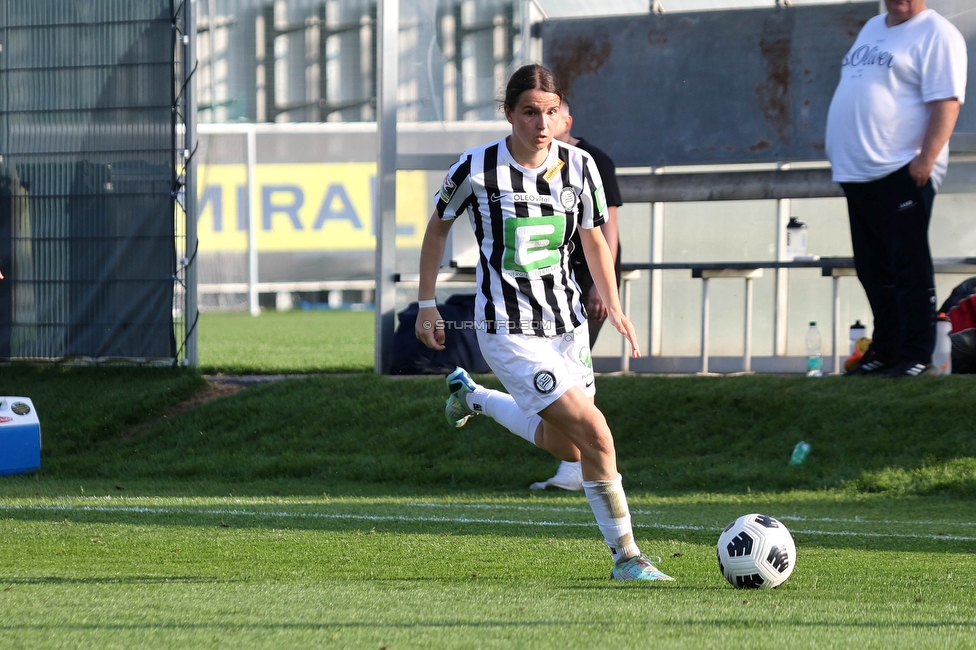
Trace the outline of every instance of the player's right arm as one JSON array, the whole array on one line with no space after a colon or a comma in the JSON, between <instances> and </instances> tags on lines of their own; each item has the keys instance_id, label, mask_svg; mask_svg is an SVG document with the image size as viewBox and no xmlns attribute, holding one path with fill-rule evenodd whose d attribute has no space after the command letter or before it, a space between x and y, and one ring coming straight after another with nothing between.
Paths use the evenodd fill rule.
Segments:
<instances>
[{"instance_id":1,"label":"player's right arm","mask_svg":"<svg viewBox=\"0 0 976 650\"><path fill-rule=\"evenodd\" d=\"M470 166L470 157L466 152L449 170L436 197L435 208L426 228L421 250L420 267L420 283L417 300L434 300L437 277L443 257L450 229L456 217L467 209L471 199ZM428 347L437 350L445 349L445 334L439 311L435 307L419 308L415 329L415 336Z\"/></svg>"},{"instance_id":2,"label":"player's right arm","mask_svg":"<svg viewBox=\"0 0 976 650\"><path fill-rule=\"evenodd\" d=\"M420 284L418 294L418 300L435 300L436 282L450 229L454 220L442 220L435 209L428 223L422 245L420 259ZM415 336L430 349L444 350L445 335L437 306L419 309L415 327Z\"/></svg>"}]
</instances>

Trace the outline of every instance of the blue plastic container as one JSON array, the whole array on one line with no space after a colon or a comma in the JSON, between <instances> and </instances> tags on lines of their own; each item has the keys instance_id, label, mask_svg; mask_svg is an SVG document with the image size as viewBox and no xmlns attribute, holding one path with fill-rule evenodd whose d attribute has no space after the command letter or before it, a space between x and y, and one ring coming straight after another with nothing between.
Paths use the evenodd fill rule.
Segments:
<instances>
[{"instance_id":1,"label":"blue plastic container","mask_svg":"<svg viewBox=\"0 0 976 650\"><path fill-rule=\"evenodd\" d=\"M17 474L39 469L40 465L41 435L38 417L30 399L25 397L5 397L0 397L0 475Z\"/></svg>"}]
</instances>

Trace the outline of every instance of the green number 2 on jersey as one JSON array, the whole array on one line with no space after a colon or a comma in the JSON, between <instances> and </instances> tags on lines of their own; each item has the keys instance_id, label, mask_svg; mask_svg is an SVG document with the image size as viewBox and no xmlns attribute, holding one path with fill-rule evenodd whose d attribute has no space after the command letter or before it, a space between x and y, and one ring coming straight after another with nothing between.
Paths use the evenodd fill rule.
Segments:
<instances>
[{"instance_id":1,"label":"green number 2 on jersey","mask_svg":"<svg viewBox=\"0 0 976 650\"><path fill-rule=\"evenodd\" d=\"M560 215L526 218L510 218L505 221L505 252L503 262L503 271L526 272L555 265L559 262L559 246L563 243L565 232L565 217Z\"/></svg>"}]
</instances>

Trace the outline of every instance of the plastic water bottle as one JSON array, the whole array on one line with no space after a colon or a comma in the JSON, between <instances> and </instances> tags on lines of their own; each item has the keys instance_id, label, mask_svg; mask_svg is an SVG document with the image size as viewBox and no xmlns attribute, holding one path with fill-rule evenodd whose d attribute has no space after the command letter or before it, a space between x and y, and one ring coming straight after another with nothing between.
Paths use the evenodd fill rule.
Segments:
<instances>
[{"instance_id":1,"label":"plastic water bottle","mask_svg":"<svg viewBox=\"0 0 976 650\"><path fill-rule=\"evenodd\" d=\"M806 338L807 354L807 367L806 376L811 377L823 377L821 346L821 337L815 322L810 322L810 326L807 332Z\"/></svg>"},{"instance_id":2,"label":"plastic water bottle","mask_svg":"<svg viewBox=\"0 0 976 650\"><path fill-rule=\"evenodd\" d=\"M850 344L849 355L854 355L857 340L866 336L866 327L857 320L850 328Z\"/></svg>"},{"instance_id":3,"label":"plastic water bottle","mask_svg":"<svg viewBox=\"0 0 976 650\"><path fill-rule=\"evenodd\" d=\"M952 345L950 335L952 328L952 324L949 318L945 314L940 312L938 317L937 324L936 343L933 354L932 362L941 375L951 374L951 357Z\"/></svg>"},{"instance_id":4,"label":"plastic water bottle","mask_svg":"<svg viewBox=\"0 0 976 650\"><path fill-rule=\"evenodd\" d=\"M793 260L797 256L805 255L807 247L807 225L794 217L791 217L786 228L786 247L788 259Z\"/></svg>"},{"instance_id":5,"label":"plastic water bottle","mask_svg":"<svg viewBox=\"0 0 976 650\"><path fill-rule=\"evenodd\" d=\"M808 442L801 441L796 444L792 452L789 464L792 465L798 465L803 463L808 456L811 448Z\"/></svg>"}]
</instances>

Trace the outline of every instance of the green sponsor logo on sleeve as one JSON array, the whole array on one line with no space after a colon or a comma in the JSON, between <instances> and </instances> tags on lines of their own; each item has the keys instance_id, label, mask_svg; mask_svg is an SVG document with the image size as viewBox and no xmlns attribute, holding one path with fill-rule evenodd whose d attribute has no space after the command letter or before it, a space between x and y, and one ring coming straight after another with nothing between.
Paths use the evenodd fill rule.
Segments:
<instances>
[{"instance_id":1,"label":"green sponsor logo on sleeve","mask_svg":"<svg viewBox=\"0 0 976 650\"><path fill-rule=\"evenodd\" d=\"M596 201L596 207L598 213L603 213L607 209L607 205L604 188L601 184L594 193Z\"/></svg>"}]
</instances>

